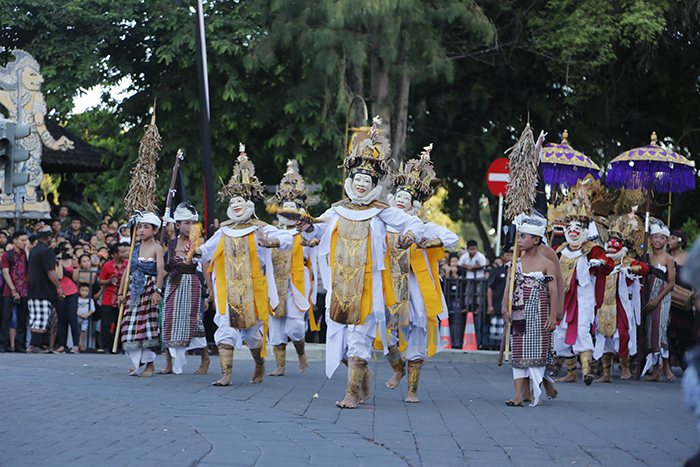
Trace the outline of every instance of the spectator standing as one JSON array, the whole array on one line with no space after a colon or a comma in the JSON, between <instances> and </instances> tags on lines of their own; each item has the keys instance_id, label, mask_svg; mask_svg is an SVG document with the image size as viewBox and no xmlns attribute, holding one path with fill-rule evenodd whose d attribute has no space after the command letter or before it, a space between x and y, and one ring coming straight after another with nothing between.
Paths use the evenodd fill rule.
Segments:
<instances>
[{"instance_id":1,"label":"spectator standing","mask_svg":"<svg viewBox=\"0 0 700 467\"><path fill-rule=\"evenodd\" d=\"M63 235L62 229L62 225L60 220L56 218L57 219L52 219L50 224L53 235L57 237L62 237Z\"/></svg>"},{"instance_id":2,"label":"spectator standing","mask_svg":"<svg viewBox=\"0 0 700 467\"><path fill-rule=\"evenodd\" d=\"M487 283L487 310L490 317L489 340L489 345L499 345L503 335L504 324L502 316L502 302L507 280L507 270L505 265L509 263L512 259L512 247L508 250L502 252L500 265L493 267Z\"/></svg>"},{"instance_id":3,"label":"spectator standing","mask_svg":"<svg viewBox=\"0 0 700 467\"><path fill-rule=\"evenodd\" d=\"M5 250L6 247L8 243L8 235L6 231L2 230L0 230L0 249Z\"/></svg>"},{"instance_id":4,"label":"spectator standing","mask_svg":"<svg viewBox=\"0 0 700 467\"><path fill-rule=\"evenodd\" d=\"M99 284L105 287L102 300L101 315L101 335L104 352L111 352L113 344L115 330L118 313L117 295L121 284L121 279L126 268L127 264L126 260L129 254L129 246L124 243L119 244L114 244L110 246L110 253L112 260L104 264L99 276Z\"/></svg>"},{"instance_id":5,"label":"spectator standing","mask_svg":"<svg viewBox=\"0 0 700 467\"><path fill-rule=\"evenodd\" d=\"M58 212L58 220L60 221L63 231L67 231L69 228L71 223L71 219L69 216L69 211L68 207L64 205L60 205Z\"/></svg>"},{"instance_id":6,"label":"spectator standing","mask_svg":"<svg viewBox=\"0 0 700 467\"><path fill-rule=\"evenodd\" d=\"M105 237L107 238L111 237L119 239L118 238L119 234L118 230L119 226L119 220L113 218L109 221L107 230L105 233Z\"/></svg>"},{"instance_id":7,"label":"spectator standing","mask_svg":"<svg viewBox=\"0 0 700 467\"><path fill-rule=\"evenodd\" d=\"M16 231L12 237L12 248L2 254L0 262L5 283L3 291L2 326L0 330L0 351L7 349L7 341L10 335L10 324L14 314L16 317L16 329L14 349L10 348L16 352L25 352L28 312L27 298L28 288L28 274L26 250L27 244L27 234L23 231Z\"/></svg>"},{"instance_id":8,"label":"spectator standing","mask_svg":"<svg viewBox=\"0 0 700 467\"><path fill-rule=\"evenodd\" d=\"M66 350L68 327L70 325L71 333L73 342L73 346L68 353L78 353L78 345L80 334L77 316L78 289L73 277L74 270L73 255L73 249L67 242L59 243L58 250L59 257L56 273L65 294L64 298L55 304L58 323L58 346L57 353L62 353Z\"/></svg>"},{"instance_id":9,"label":"spectator standing","mask_svg":"<svg viewBox=\"0 0 700 467\"><path fill-rule=\"evenodd\" d=\"M89 319L94 313L95 307L94 302L90 296L90 292L91 288L89 284L84 283L80 283L79 290L79 297L77 301L77 317L81 332L80 333L80 351L85 351L86 349L85 343L89 326Z\"/></svg>"},{"instance_id":10,"label":"spectator standing","mask_svg":"<svg viewBox=\"0 0 700 467\"><path fill-rule=\"evenodd\" d=\"M466 271L464 276L469 279L482 278L485 276L485 269L488 264L488 261L482 253L478 251L477 242L473 240L469 240L467 243L467 252L461 256L458 262L458 267Z\"/></svg>"},{"instance_id":11,"label":"spectator standing","mask_svg":"<svg viewBox=\"0 0 700 467\"><path fill-rule=\"evenodd\" d=\"M54 302L65 297L64 292L56 273L56 259L54 253L48 246L53 238L50 230L39 232L33 239L36 243L31 250L28 261L28 306L30 319L31 341L31 352L36 353L45 353L50 351L47 349L48 343L47 327Z\"/></svg>"},{"instance_id":12,"label":"spectator standing","mask_svg":"<svg viewBox=\"0 0 700 467\"><path fill-rule=\"evenodd\" d=\"M72 244L76 244L80 240L87 242L90 240L90 236L86 233L81 230L82 226L82 219L76 217L71 220L70 225L70 230L64 233L64 237Z\"/></svg>"}]
</instances>

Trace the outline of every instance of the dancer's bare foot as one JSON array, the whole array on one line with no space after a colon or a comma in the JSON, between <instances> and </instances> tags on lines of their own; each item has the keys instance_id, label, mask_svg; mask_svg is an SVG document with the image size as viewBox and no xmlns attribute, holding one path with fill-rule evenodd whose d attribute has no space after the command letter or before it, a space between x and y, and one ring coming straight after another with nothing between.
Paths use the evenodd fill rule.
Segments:
<instances>
[{"instance_id":1,"label":"dancer's bare foot","mask_svg":"<svg viewBox=\"0 0 700 467\"><path fill-rule=\"evenodd\" d=\"M340 408L353 409L357 408L358 404L358 396L355 396L346 394L344 399L341 401L336 401L336 406Z\"/></svg>"},{"instance_id":2,"label":"dancer's bare foot","mask_svg":"<svg viewBox=\"0 0 700 467\"><path fill-rule=\"evenodd\" d=\"M558 395L558 392L553 382L550 381L545 379L544 381L543 379L543 385L548 399L556 399Z\"/></svg>"},{"instance_id":3,"label":"dancer's bare foot","mask_svg":"<svg viewBox=\"0 0 700 467\"><path fill-rule=\"evenodd\" d=\"M655 369L652 373L652 374L646 377L641 379L641 381L650 382L659 382L661 381L661 377L658 371L658 369Z\"/></svg>"},{"instance_id":4,"label":"dancer's bare foot","mask_svg":"<svg viewBox=\"0 0 700 467\"><path fill-rule=\"evenodd\" d=\"M664 375L667 381L672 381L676 379L675 375L672 372L668 360L663 360L663 365Z\"/></svg>"},{"instance_id":5,"label":"dancer's bare foot","mask_svg":"<svg viewBox=\"0 0 700 467\"><path fill-rule=\"evenodd\" d=\"M417 393L410 391L407 392L407 398L406 396L405 402L410 403L418 403L420 402L417 396Z\"/></svg>"},{"instance_id":6,"label":"dancer's bare foot","mask_svg":"<svg viewBox=\"0 0 700 467\"><path fill-rule=\"evenodd\" d=\"M390 389L394 389L399 386L401 379L405 376L406 372L405 367L404 369L403 367L401 372L395 372L393 376L386 382L386 386Z\"/></svg>"},{"instance_id":7,"label":"dancer's bare foot","mask_svg":"<svg viewBox=\"0 0 700 467\"><path fill-rule=\"evenodd\" d=\"M82 352L86 351L86 349L85 345L81 345L79 349Z\"/></svg>"},{"instance_id":8,"label":"dancer's bare foot","mask_svg":"<svg viewBox=\"0 0 700 467\"><path fill-rule=\"evenodd\" d=\"M632 378L632 375L629 369L630 368L623 368L621 371L621 378L622 380L626 380Z\"/></svg>"},{"instance_id":9,"label":"dancer's bare foot","mask_svg":"<svg viewBox=\"0 0 700 467\"><path fill-rule=\"evenodd\" d=\"M370 398L371 390L371 381L374 375L374 372L368 368L365 374L360 388L359 401L360 404L366 402Z\"/></svg>"},{"instance_id":10,"label":"dancer's bare foot","mask_svg":"<svg viewBox=\"0 0 700 467\"><path fill-rule=\"evenodd\" d=\"M510 400L505 401L505 405L512 407L523 407L524 403L522 399L517 397Z\"/></svg>"},{"instance_id":11,"label":"dancer's bare foot","mask_svg":"<svg viewBox=\"0 0 700 467\"><path fill-rule=\"evenodd\" d=\"M232 385L231 380L231 375L223 375L219 380L214 382L210 385L220 387L230 386Z\"/></svg>"},{"instance_id":12,"label":"dancer's bare foot","mask_svg":"<svg viewBox=\"0 0 700 467\"><path fill-rule=\"evenodd\" d=\"M128 371L128 375L133 375L136 370L135 366L132 366ZM144 366L145 364L143 363L142 362L140 366Z\"/></svg>"},{"instance_id":13,"label":"dancer's bare foot","mask_svg":"<svg viewBox=\"0 0 700 467\"><path fill-rule=\"evenodd\" d=\"M612 382L612 378L611 375L608 375L604 374L603 376L595 380L596 383L610 383Z\"/></svg>"},{"instance_id":14,"label":"dancer's bare foot","mask_svg":"<svg viewBox=\"0 0 700 467\"><path fill-rule=\"evenodd\" d=\"M261 383L263 381L265 373L265 366L263 363L263 365L255 367L255 370L250 382L253 384Z\"/></svg>"},{"instance_id":15,"label":"dancer's bare foot","mask_svg":"<svg viewBox=\"0 0 700 467\"><path fill-rule=\"evenodd\" d=\"M283 365L282 367L278 366L275 370L269 373L267 373L269 377L270 376L285 376L285 368Z\"/></svg>"},{"instance_id":16,"label":"dancer's bare foot","mask_svg":"<svg viewBox=\"0 0 700 467\"><path fill-rule=\"evenodd\" d=\"M578 381L577 375L573 374L567 374L567 376L560 378L556 379L555 382L561 382L565 383L576 382Z\"/></svg>"},{"instance_id":17,"label":"dancer's bare foot","mask_svg":"<svg viewBox=\"0 0 700 467\"><path fill-rule=\"evenodd\" d=\"M144 370L139 376L142 377L149 377L153 376L155 370L154 363L150 362L146 364L146 368Z\"/></svg>"},{"instance_id":18,"label":"dancer's bare foot","mask_svg":"<svg viewBox=\"0 0 700 467\"><path fill-rule=\"evenodd\" d=\"M299 367L300 373L301 373L305 372L309 365L308 364L308 360L306 354L302 354L304 355L298 356L299 362Z\"/></svg>"},{"instance_id":19,"label":"dancer's bare foot","mask_svg":"<svg viewBox=\"0 0 700 467\"><path fill-rule=\"evenodd\" d=\"M162 369L157 371L156 374L173 374L172 364L168 365L166 363L166 367Z\"/></svg>"},{"instance_id":20,"label":"dancer's bare foot","mask_svg":"<svg viewBox=\"0 0 700 467\"><path fill-rule=\"evenodd\" d=\"M208 372L210 361L208 354L206 354L202 353L202 357L200 366L194 373L194 374L201 375L206 375Z\"/></svg>"}]
</instances>

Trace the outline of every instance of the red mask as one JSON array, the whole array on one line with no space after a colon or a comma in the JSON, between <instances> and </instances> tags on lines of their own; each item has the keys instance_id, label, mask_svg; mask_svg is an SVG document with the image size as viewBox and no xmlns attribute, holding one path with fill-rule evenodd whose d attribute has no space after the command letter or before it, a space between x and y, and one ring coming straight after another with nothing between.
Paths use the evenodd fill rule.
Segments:
<instances>
[{"instance_id":1,"label":"red mask","mask_svg":"<svg viewBox=\"0 0 700 467\"><path fill-rule=\"evenodd\" d=\"M606 252L611 253L616 253L620 251L623 247L623 244L621 240L614 237L611 237L608 242L606 248Z\"/></svg>"}]
</instances>

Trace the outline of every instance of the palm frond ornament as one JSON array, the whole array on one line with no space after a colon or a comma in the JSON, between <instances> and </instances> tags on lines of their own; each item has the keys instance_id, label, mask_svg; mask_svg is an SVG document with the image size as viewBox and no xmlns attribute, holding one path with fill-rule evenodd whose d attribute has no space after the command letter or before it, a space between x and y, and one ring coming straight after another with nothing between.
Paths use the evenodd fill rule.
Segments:
<instances>
[{"instance_id":1,"label":"palm frond ornament","mask_svg":"<svg viewBox=\"0 0 700 467\"><path fill-rule=\"evenodd\" d=\"M159 158L159 152L162 148L161 141L161 137L155 122L155 105L154 112L150 124L146 125L144 135L139 146L138 156L135 167L131 171L132 176L128 192L124 200L124 205L129 216L131 216L137 211L143 211L156 212L156 201L155 197L156 189L156 182L158 177L157 168L157 162Z\"/></svg>"},{"instance_id":2,"label":"palm frond ornament","mask_svg":"<svg viewBox=\"0 0 700 467\"><path fill-rule=\"evenodd\" d=\"M505 219L513 219L519 214L524 213L531 216L536 199L536 191L538 176L537 170L538 160L537 149L529 121L516 144L505 152L509 158L509 168L510 178L505 198L507 206L504 215Z\"/></svg>"}]
</instances>

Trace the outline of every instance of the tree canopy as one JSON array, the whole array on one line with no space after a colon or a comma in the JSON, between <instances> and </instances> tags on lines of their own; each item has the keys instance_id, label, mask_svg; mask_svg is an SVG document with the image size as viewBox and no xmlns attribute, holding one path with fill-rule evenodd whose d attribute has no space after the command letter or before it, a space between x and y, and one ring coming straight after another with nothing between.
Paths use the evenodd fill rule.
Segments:
<instances>
[{"instance_id":1,"label":"tree canopy","mask_svg":"<svg viewBox=\"0 0 700 467\"><path fill-rule=\"evenodd\" d=\"M297 159L307 181L322 184L322 207L339 198L346 113L355 94L364 97L372 111L384 119L397 160L415 155L428 143L434 142L433 160L447 193L443 206L453 218L474 222L488 251L488 230L495 225L496 209L491 210L491 227L481 221L478 201L486 197L494 209L497 204L486 188L485 173L490 163L513 144L529 117L534 129L549 132L548 141L557 143L564 128L569 130L571 144L605 167L618 153L647 143L654 130L664 144L693 159L700 149L699 80L700 1L627 0L623 2L552 0L525 1L509 0L361 0L346 2L339 0L223 0L205 2L205 12L215 176L227 180L240 142L244 142L262 180L271 186L281 179L287 159ZM15 0L5 8L0 8L0 61L5 63L14 47L29 51L42 66L43 90L53 117L92 143L108 148L110 172L83 176L88 185L87 197L106 193L117 202L122 199L153 102L157 100L157 121L163 140L158 189L164 200L177 148L186 152L183 167L191 199L201 206L202 199L193 0ZM105 94L103 107L74 115L71 101L80 91L98 85L110 87L126 78L130 95L119 103ZM694 192L674 199L672 225L696 216L691 207L700 197ZM356 111L349 125L360 125Z\"/></svg>"}]
</instances>

